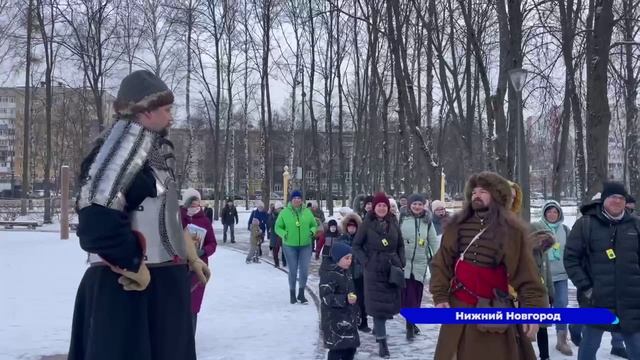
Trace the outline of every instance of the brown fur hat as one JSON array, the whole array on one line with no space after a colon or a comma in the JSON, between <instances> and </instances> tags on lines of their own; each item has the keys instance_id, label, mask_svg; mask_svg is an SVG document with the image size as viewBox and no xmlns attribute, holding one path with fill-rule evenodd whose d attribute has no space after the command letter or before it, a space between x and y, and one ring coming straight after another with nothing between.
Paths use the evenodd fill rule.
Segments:
<instances>
[{"instance_id":1,"label":"brown fur hat","mask_svg":"<svg viewBox=\"0 0 640 360\"><path fill-rule=\"evenodd\" d=\"M161 79L149 71L145 70L139 70L131 73L122 80L114 105L114 110L118 116L128 117L148 111L151 111L163 106L172 104L174 101L174 97L173 93Z\"/></svg>"},{"instance_id":2,"label":"brown fur hat","mask_svg":"<svg viewBox=\"0 0 640 360\"><path fill-rule=\"evenodd\" d=\"M347 228L349 224L354 222L357 224L358 228L360 227L362 223L362 219L361 218L357 213L353 212L344 216L341 221L341 229L343 234L347 234L348 233Z\"/></svg>"},{"instance_id":3,"label":"brown fur hat","mask_svg":"<svg viewBox=\"0 0 640 360\"><path fill-rule=\"evenodd\" d=\"M481 187L489 192L494 200L503 207L507 206L511 198L511 188L508 181L497 173L488 171L484 171L473 175L469 178L465 187L465 201L469 203L471 202L473 188Z\"/></svg>"}]
</instances>

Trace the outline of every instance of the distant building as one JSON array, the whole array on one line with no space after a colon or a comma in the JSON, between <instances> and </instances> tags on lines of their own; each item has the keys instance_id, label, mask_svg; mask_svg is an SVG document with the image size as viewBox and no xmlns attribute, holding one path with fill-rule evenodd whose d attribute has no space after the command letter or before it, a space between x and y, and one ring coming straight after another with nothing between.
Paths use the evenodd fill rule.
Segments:
<instances>
[{"instance_id":1,"label":"distant building","mask_svg":"<svg viewBox=\"0 0 640 360\"><path fill-rule=\"evenodd\" d=\"M98 125L94 107L93 95L90 89L70 88L59 84L52 88L53 97L52 114L52 159L51 180L55 187L58 180L61 165L69 165L75 177L80 162L98 134ZM13 186L21 188L24 144L24 109L25 93L23 87L0 87L0 191L9 189ZM30 150L30 180L33 190L42 189L46 159L45 87L39 86L31 89L31 105ZM104 126L108 127L113 120L113 111L112 106L114 97L106 92L103 97Z\"/></svg>"}]
</instances>

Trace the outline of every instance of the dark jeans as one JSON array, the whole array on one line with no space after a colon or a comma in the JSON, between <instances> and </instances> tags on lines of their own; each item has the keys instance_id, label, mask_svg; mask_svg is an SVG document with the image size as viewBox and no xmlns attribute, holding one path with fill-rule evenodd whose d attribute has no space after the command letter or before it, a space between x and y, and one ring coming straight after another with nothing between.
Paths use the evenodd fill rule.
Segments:
<instances>
[{"instance_id":1,"label":"dark jeans","mask_svg":"<svg viewBox=\"0 0 640 360\"><path fill-rule=\"evenodd\" d=\"M327 360L353 360L356 352L356 348L348 348L350 349L330 350L328 353Z\"/></svg>"},{"instance_id":2,"label":"dark jeans","mask_svg":"<svg viewBox=\"0 0 640 360\"><path fill-rule=\"evenodd\" d=\"M365 305L364 279L362 275L361 277L354 279L354 283L357 297L357 304L360 311L361 321L360 325L367 325L367 315Z\"/></svg>"},{"instance_id":3,"label":"dark jeans","mask_svg":"<svg viewBox=\"0 0 640 360\"><path fill-rule=\"evenodd\" d=\"M223 224L223 242L226 243L227 239L227 229L231 230L230 231L231 241L234 241L235 243L234 229L234 225L232 224Z\"/></svg>"},{"instance_id":4,"label":"dark jeans","mask_svg":"<svg viewBox=\"0 0 640 360\"><path fill-rule=\"evenodd\" d=\"M548 332L546 327L540 327L537 336L538 347L539 351L540 359L548 359L549 357L548 333Z\"/></svg>"},{"instance_id":5,"label":"dark jeans","mask_svg":"<svg viewBox=\"0 0 640 360\"><path fill-rule=\"evenodd\" d=\"M385 318L380 318L374 317L374 331L376 339L377 340L386 339L387 334L386 331L386 323L387 319Z\"/></svg>"},{"instance_id":6,"label":"dark jeans","mask_svg":"<svg viewBox=\"0 0 640 360\"><path fill-rule=\"evenodd\" d=\"M600 346L602 336L605 331L591 326L585 326L582 331L582 341L581 341L578 353L578 360L595 360L597 351ZM621 335L624 340L629 359L637 360L640 359L640 332L634 333L622 333Z\"/></svg>"},{"instance_id":7,"label":"dark jeans","mask_svg":"<svg viewBox=\"0 0 640 360\"><path fill-rule=\"evenodd\" d=\"M570 335L572 340L575 339L582 339L582 333L585 326L581 324L570 324L569 329ZM624 348L624 340L622 334L618 332L611 332L611 344L612 348Z\"/></svg>"}]
</instances>

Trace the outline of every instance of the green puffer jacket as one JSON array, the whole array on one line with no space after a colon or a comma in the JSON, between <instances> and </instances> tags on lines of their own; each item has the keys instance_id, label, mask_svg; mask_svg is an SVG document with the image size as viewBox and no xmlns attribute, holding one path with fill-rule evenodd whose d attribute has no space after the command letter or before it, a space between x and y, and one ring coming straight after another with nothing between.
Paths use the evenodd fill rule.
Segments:
<instances>
[{"instance_id":1,"label":"green puffer jacket","mask_svg":"<svg viewBox=\"0 0 640 360\"><path fill-rule=\"evenodd\" d=\"M300 209L294 209L292 205L290 204L280 212L275 224L275 231L278 236L281 237L284 245L292 247L299 247L311 245L314 236L316 232L316 221L314 216L310 209L301 207Z\"/></svg>"},{"instance_id":2,"label":"green puffer jacket","mask_svg":"<svg viewBox=\"0 0 640 360\"><path fill-rule=\"evenodd\" d=\"M439 248L439 240L434 226L433 226L430 214L425 211L424 215L416 217L411 212L401 217L401 222L400 227L404 244L406 257L405 278L409 279L412 273L416 280L425 283L427 279L427 272L432 258Z\"/></svg>"}]
</instances>

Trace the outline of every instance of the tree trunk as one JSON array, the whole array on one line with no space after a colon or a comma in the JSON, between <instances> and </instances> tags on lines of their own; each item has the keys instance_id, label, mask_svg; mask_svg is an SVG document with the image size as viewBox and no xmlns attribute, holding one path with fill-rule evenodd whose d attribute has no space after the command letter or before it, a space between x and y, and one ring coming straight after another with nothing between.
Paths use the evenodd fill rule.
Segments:
<instances>
[{"instance_id":1,"label":"tree trunk","mask_svg":"<svg viewBox=\"0 0 640 360\"><path fill-rule=\"evenodd\" d=\"M636 196L640 195L640 128L638 124L637 91L640 79L636 78L633 44L632 43L637 30L636 22L636 10L632 0L623 0L623 13L626 14L623 21L624 40L628 43L624 44L626 77L624 80L625 88L626 143L626 159L629 178L629 189L630 193Z\"/></svg>"},{"instance_id":2,"label":"tree trunk","mask_svg":"<svg viewBox=\"0 0 640 360\"><path fill-rule=\"evenodd\" d=\"M27 215L27 200L30 194L30 183L29 179L30 159L29 144L31 144L30 138L31 116L31 82L30 78L31 72L32 52L31 54L32 41L33 17L32 13L33 9L33 0L29 0L28 4L27 15L26 63L25 76L25 88L23 122L24 129L23 140L23 154L22 177L22 190L21 215Z\"/></svg>"},{"instance_id":3,"label":"tree trunk","mask_svg":"<svg viewBox=\"0 0 640 360\"><path fill-rule=\"evenodd\" d=\"M50 32L47 34L47 26L44 9L45 5L42 0L37 0L36 12L43 44L45 56L45 93L46 91L45 106L46 140L46 157L44 171L44 189L45 193L44 208L44 223L48 224L52 223L51 180L52 154L52 107L53 103L52 84L52 76L54 65L53 39L55 27L55 21L53 13L53 4L50 2Z\"/></svg>"},{"instance_id":4,"label":"tree trunk","mask_svg":"<svg viewBox=\"0 0 640 360\"><path fill-rule=\"evenodd\" d=\"M343 51L341 48L340 17L338 12L336 23L336 55L337 59L336 68L336 74L338 85L338 152L340 188L341 203L342 208L346 206L346 188L345 175L346 171L345 166L346 161L344 151L344 132L343 95L342 73L341 68L344 56Z\"/></svg>"},{"instance_id":5,"label":"tree trunk","mask_svg":"<svg viewBox=\"0 0 640 360\"><path fill-rule=\"evenodd\" d=\"M247 0L244 0L244 17L243 21L244 25L244 65L243 88L244 99L243 100L243 117L244 139L245 144L244 148L245 154L245 209L249 210L249 196L250 174L249 165L250 167L249 134L248 103L248 67L249 59L248 55L249 43L249 30Z\"/></svg>"},{"instance_id":6,"label":"tree trunk","mask_svg":"<svg viewBox=\"0 0 640 360\"><path fill-rule=\"evenodd\" d=\"M586 60L587 70L587 112L586 143L588 152L587 157L587 192L590 197L601 190L602 183L608 179L608 158L609 128L611 117L609 105L607 84L608 78L609 51L613 27L613 0L590 0L587 21Z\"/></svg>"},{"instance_id":7,"label":"tree trunk","mask_svg":"<svg viewBox=\"0 0 640 360\"><path fill-rule=\"evenodd\" d=\"M311 48L310 46L311 58L309 81L309 115L311 120L312 142L312 146L315 163L315 198L319 204L321 200L320 191L320 173L322 168L320 158L320 152L318 134L318 126L314 111L313 97L315 78L315 69L316 65L315 62L316 40L314 18L312 0L309 0L308 5L308 20L310 28Z\"/></svg>"}]
</instances>

